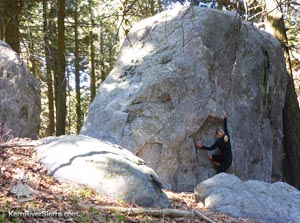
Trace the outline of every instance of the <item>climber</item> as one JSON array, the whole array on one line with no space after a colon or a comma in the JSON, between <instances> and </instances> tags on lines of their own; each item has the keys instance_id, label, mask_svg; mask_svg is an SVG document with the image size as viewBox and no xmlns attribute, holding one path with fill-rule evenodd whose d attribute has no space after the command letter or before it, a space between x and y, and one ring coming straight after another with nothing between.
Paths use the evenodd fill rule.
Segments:
<instances>
[{"instance_id":1,"label":"climber","mask_svg":"<svg viewBox=\"0 0 300 223\"><path fill-rule=\"evenodd\" d=\"M211 156L208 156L208 158L213 164L216 168L217 169L217 173L225 172L231 165L232 161L232 155L230 139L229 133L227 127L227 115L225 111L224 113L224 130L222 129L217 129L216 132L216 138L217 138L215 142L212 146L208 147L202 145L201 141L196 141L196 147L200 149L209 150L213 150L217 148L219 148L220 152L220 154L215 154Z\"/></svg>"}]
</instances>

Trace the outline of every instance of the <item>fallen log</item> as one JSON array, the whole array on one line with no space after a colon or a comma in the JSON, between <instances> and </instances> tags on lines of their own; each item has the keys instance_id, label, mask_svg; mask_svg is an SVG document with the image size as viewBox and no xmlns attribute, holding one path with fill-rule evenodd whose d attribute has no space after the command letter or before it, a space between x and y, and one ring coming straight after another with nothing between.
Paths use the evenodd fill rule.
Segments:
<instances>
[{"instance_id":1,"label":"fallen log","mask_svg":"<svg viewBox=\"0 0 300 223\"><path fill-rule=\"evenodd\" d=\"M11 144L2 144L1 146L0 144L0 148L4 149L9 148L14 148L19 147L17 148L22 147L35 147L32 145L27 144L29 145L24 144L26 145Z\"/></svg>"},{"instance_id":2,"label":"fallen log","mask_svg":"<svg viewBox=\"0 0 300 223\"><path fill-rule=\"evenodd\" d=\"M197 210L188 211L184 210L174 209L166 209L136 208L126 208L122 207L106 206L97 206L96 209L106 211L113 211L125 214L128 216L149 215L155 217L169 217L173 218L178 217L185 217L183 218L192 217L196 217L201 219L209 223L216 223L211 219L204 215L204 214Z\"/></svg>"},{"instance_id":3,"label":"fallen log","mask_svg":"<svg viewBox=\"0 0 300 223\"><path fill-rule=\"evenodd\" d=\"M211 219L209 218L205 215L199 211L194 209L193 211L195 214L195 215L209 223L217 223L215 222Z\"/></svg>"}]
</instances>

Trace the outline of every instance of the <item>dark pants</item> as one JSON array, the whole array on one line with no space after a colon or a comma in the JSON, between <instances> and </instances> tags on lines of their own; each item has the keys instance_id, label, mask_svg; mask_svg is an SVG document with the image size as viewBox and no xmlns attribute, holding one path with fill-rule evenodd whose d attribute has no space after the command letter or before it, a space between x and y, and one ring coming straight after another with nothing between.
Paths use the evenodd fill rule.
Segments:
<instances>
[{"instance_id":1,"label":"dark pants","mask_svg":"<svg viewBox=\"0 0 300 223\"><path fill-rule=\"evenodd\" d=\"M224 172L231 166L232 160L227 161L221 160L221 155L215 154L216 155L212 155L212 159L215 163L216 162L220 163L220 166L216 166L217 172L218 173Z\"/></svg>"}]
</instances>

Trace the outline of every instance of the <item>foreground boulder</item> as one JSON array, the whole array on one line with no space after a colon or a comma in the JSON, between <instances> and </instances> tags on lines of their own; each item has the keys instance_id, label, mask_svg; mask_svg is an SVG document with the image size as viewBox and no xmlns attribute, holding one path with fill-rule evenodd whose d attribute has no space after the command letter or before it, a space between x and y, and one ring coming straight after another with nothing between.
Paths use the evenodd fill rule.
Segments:
<instances>
[{"instance_id":1,"label":"foreground boulder","mask_svg":"<svg viewBox=\"0 0 300 223\"><path fill-rule=\"evenodd\" d=\"M208 160L206 151L199 151L197 159L194 148L194 139L201 139L206 146L214 142L214 130L222 125L223 110L227 111L229 118L229 130L231 135L234 160L232 170L235 174L244 179L257 179L265 181L280 180L282 171L282 111L284 103L286 85L285 64L280 44L274 37L247 24L242 23L236 13L200 8L184 8L179 10L166 11L136 24L130 32L123 45L115 67L99 89L89 111L81 131L82 134L119 144L145 160L147 164L157 172L163 183L173 190L182 191L192 191L199 182L213 176L216 172Z\"/></svg>"},{"instance_id":2,"label":"foreground boulder","mask_svg":"<svg viewBox=\"0 0 300 223\"><path fill-rule=\"evenodd\" d=\"M0 123L4 123L4 128L13 130L14 136L36 138L38 134L40 118L39 117L41 109L40 100L40 91L38 81L29 71L17 53L12 50L7 44L0 40Z\"/></svg>"},{"instance_id":3,"label":"foreground boulder","mask_svg":"<svg viewBox=\"0 0 300 223\"><path fill-rule=\"evenodd\" d=\"M271 184L255 180L251 180L243 182L235 176L222 173L199 184L194 190L196 201L201 201L204 203L205 207L238 217L244 217L251 218L261 221L259 222L278 223L286 222L293 223L300 223L300 191L293 187L283 182L279 182Z\"/></svg>"},{"instance_id":4,"label":"foreground boulder","mask_svg":"<svg viewBox=\"0 0 300 223\"><path fill-rule=\"evenodd\" d=\"M52 175L57 179L64 182L84 185L95 190L100 194L129 202L133 202L141 206L160 207L169 207L168 198L161 189L161 184L155 172L145 165L144 161L134 155L128 151L118 146L85 136L69 135L71 136L54 137L46 138L38 141L41 145L37 147L37 153L41 163L48 169L48 174Z\"/></svg>"}]
</instances>

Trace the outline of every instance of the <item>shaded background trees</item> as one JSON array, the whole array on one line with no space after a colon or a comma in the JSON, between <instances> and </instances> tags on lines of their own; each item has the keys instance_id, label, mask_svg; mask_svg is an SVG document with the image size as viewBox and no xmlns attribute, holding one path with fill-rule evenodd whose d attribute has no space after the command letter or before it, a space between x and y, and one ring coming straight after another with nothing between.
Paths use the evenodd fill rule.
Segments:
<instances>
[{"instance_id":1,"label":"shaded background trees","mask_svg":"<svg viewBox=\"0 0 300 223\"><path fill-rule=\"evenodd\" d=\"M0 39L3 39L17 52L21 51L20 50L19 27L19 25L18 18L22 8L22 1L12 0L3 0L1 1L0 2Z\"/></svg>"}]
</instances>

